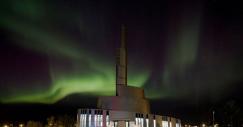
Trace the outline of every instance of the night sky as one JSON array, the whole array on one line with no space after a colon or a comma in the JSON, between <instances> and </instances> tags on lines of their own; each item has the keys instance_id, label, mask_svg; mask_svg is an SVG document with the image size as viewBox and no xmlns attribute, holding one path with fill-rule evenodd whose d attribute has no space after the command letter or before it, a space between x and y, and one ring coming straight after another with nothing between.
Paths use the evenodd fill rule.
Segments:
<instances>
[{"instance_id":1,"label":"night sky","mask_svg":"<svg viewBox=\"0 0 243 127\"><path fill-rule=\"evenodd\" d=\"M38 111L41 115L65 112L76 114L76 107L96 107L96 97L100 95L114 95L115 85L115 68L116 50L119 45L121 24L125 24L127 29L128 64L128 85L144 88L147 98L151 100L152 113L175 116L187 120L209 120L211 110L233 101L237 106L242 107L243 69L243 7L241 3L236 1L208 0L203 1L195 0L180 1L170 0L164 0L159 2L115 0L111 1L79 0L1 0L0 5L0 109L1 119L22 116L21 113L26 113L25 117L35 116Z\"/></svg>"}]
</instances>

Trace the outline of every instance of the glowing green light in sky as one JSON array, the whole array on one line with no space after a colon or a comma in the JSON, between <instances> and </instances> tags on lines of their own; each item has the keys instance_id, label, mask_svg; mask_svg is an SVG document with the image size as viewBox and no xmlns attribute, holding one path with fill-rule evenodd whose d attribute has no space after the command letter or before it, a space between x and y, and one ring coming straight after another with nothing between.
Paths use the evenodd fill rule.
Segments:
<instances>
[{"instance_id":1,"label":"glowing green light in sky","mask_svg":"<svg viewBox=\"0 0 243 127\"><path fill-rule=\"evenodd\" d=\"M108 13L109 9L102 10L103 6L95 9L92 7L83 8L72 5L68 6L60 4L56 6L55 3L39 0L10 0L6 1L0 1L0 8L4 11L0 11L0 26L3 31L7 31L8 36L6 40L13 43L24 50L30 50L37 54L45 57L48 64L44 67L48 69L46 73L49 81L40 81L44 78L40 77L31 83L23 81L19 83L14 81L8 84L3 81L0 82L8 88L1 90L0 103L16 103L21 102L34 103L43 103L52 104L70 95L74 94L98 96L103 95L114 95L115 87L115 50L111 50L115 45L117 39L110 27L118 22L111 25L111 22L106 20L115 21L111 15L116 13ZM143 40L142 44L131 43L131 45L135 44L143 48L140 58L144 63L136 62L140 59L127 57L132 61L128 66L128 85L145 88L146 96L150 99L172 98L174 97L181 98L200 93L202 95L209 91L213 97L215 90L223 89L227 88L221 86L237 79L242 79L242 75L238 74L237 66L241 67L241 63L233 53L228 55L226 60L224 55L214 54L214 50L210 45L208 50L198 48L204 44L200 43L201 34L203 11L201 7L191 7L183 5L171 12L168 17L168 22L161 31L153 26L162 26L159 22L163 16L157 19L157 13L148 20L148 16L140 17L147 21L134 24L133 31L141 31L135 28L141 27L143 38L139 33L134 37L129 35L132 41L138 41ZM157 45L162 47L166 50L153 52L153 40L158 41L152 37L159 38L165 37L163 44ZM158 23L152 24L149 32L144 31L151 25L145 23ZM137 22L135 18L127 23ZM148 56L143 58L143 55L149 52ZM219 66L222 67L217 70L212 70ZM166 34L161 37L157 33ZM217 39L208 38L213 42ZM148 38L145 37L145 33L148 34ZM101 7L102 12L98 12ZM156 47L156 51L161 49ZM201 91L201 87L206 89ZM167 27L168 31L164 32ZM158 19L158 22L153 22Z\"/></svg>"},{"instance_id":2,"label":"glowing green light in sky","mask_svg":"<svg viewBox=\"0 0 243 127\"><path fill-rule=\"evenodd\" d=\"M33 92L26 92L25 88L22 88L19 92L12 95L8 95L7 97L1 97L0 101L4 103L28 102L47 103L54 103L60 100L69 95L77 93L83 94L94 95L114 95L115 85L115 71L114 64L109 61L105 61L97 55L91 55L91 53L82 49L75 40L69 38L63 34L59 32L48 31L48 30L37 25L18 22L12 19L6 18L0 22L8 29L12 30L12 31L21 36L21 38L14 41L20 46L48 55L50 59L50 68L51 84L49 88L45 91L41 90ZM130 76L128 80L128 83L134 86L141 87L148 78L148 72L146 69L142 71L130 72ZM63 63L68 63L68 65L63 65ZM136 74L135 78L132 77ZM115 62L115 56L114 59Z\"/></svg>"},{"instance_id":3,"label":"glowing green light in sky","mask_svg":"<svg viewBox=\"0 0 243 127\"><path fill-rule=\"evenodd\" d=\"M39 8L44 8L39 0L39 3L32 2L28 2L26 9L25 4L19 3L12 4L12 8L16 14L29 19L28 21L22 20L14 16L3 15L1 18L0 25L6 29L14 32L14 41L17 45L46 55L50 58L50 66L49 70L51 78L51 82L46 90L36 90L33 92L25 92L29 89L22 88L19 92L12 95L5 96L1 96L0 101L5 103L20 102L54 103L69 95L76 93L94 95L113 95L115 87L115 73L114 62L106 61L100 54L94 54L83 46L84 43L92 42L92 40L83 40L80 42L72 38L72 37L58 29L53 22L57 22L56 20L52 21L45 20L46 13L44 9L36 9ZM198 38L198 33L194 31L199 29L197 18L191 25L183 24L178 33L178 35L172 44L176 44L168 48L169 57L162 76L163 90L159 89L155 89L148 90L148 96L151 98L159 98L170 94L170 87L171 75L175 69L176 71L182 72L186 69L188 65L193 64L196 57ZM148 69L149 68L139 66L129 65L128 72L128 84L139 87L143 87L150 75ZM92 33L86 36L92 37L95 36L91 29L87 31L83 30L84 27L80 26L82 33ZM76 17L72 17L76 19L68 19L70 22L77 19Z\"/></svg>"},{"instance_id":4,"label":"glowing green light in sky","mask_svg":"<svg viewBox=\"0 0 243 127\"><path fill-rule=\"evenodd\" d=\"M78 75L74 73L70 73L70 75L67 75L63 74L63 76L57 74L56 76L55 72L50 72L52 73L53 83L50 88L46 91L41 91L33 93L19 95L17 94L11 97L7 98L1 98L1 101L5 103L20 102L28 102L49 103L53 103L69 95L76 93L78 93L90 95L114 95L115 87L115 80L113 69L106 70L108 69L106 68L102 68L105 70L99 69L104 72L98 74L98 70L97 69L97 73L93 73L85 75ZM129 83L135 84L135 86L142 86L144 81L148 78L145 74L139 74L135 73L137 74L136 79L130 80L129 79Z\"/></svg>"},{"instance_id":5,"label":"glowing green light in sky","mask_svg":"<svg viewBox=\"0 0 243 127\"><path fill-rule=\"evenodd\" d=\"M175 83L174 81L174 77L183 77L188 70L194 65L198 56L198 47L200 39L199 40L200 31L201 11L199 8L195 13L191 14L192 12L184 14L182 10L180 26L179 24L177 28L176 28L169 30L169 34L168 38L170 46L167 49L167 53L166 62L162 71L161 76L161 81L158 83L162 86L161 87L153 89L148 90L149 92L148 96L155 99L158 98L173 97L177 97L177 95L183 96L182 95L187 95L186 91L188 90L184 90L185 86L179 84L184 84L179 82ZM177 24L171 24L173 26ZM192 15L188 16L186 16L190 14Z\"/></svg>"}]
</instances>

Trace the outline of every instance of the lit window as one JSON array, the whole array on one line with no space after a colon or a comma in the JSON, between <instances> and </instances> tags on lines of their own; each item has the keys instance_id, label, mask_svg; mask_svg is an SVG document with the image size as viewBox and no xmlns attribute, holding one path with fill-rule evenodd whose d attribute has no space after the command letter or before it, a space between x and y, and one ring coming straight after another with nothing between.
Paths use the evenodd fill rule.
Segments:
<instances>
[{"instance_id":1,"label":"lit window","mask_svg":"<svg viewBox=\"0 0 243 127\"><path fill-rule=\"evenodd\" d=\"M96 119L97 115L95 115L94 119L94 123L95 125L94 126L96 127L97 117Z\"/></svg>"},{"instance_id":2,"label":"lit window","mask_svg":"<svg viewBox=\"0 0 243 127\"><path fill-rule=\"evenodd\" d=\"M135 118L135 124L138 125L138 118Z\"/></svg>"},{"instance_id":3,"label":"lit window","mask_svg":"<svg viewBox=\"0 0 243 127\"><path fill-rule=\"evenodd\" d=\"M106 126L108 127L109 123L109 115L107 115L106 118Z\"/></svg>"},{"instance_id":4,"label":"lit window","mask_svg":"<svg viewBox=\"0 0 243 127\"><path fill-rule=\"evenodd\" d=\"M169 125L168 126L168 121L162 121L162 127L168 127ZM170 125L170 127L171 127L171 126Z\"/></svg>"},{"instance_id":5,"label":"lit window","mask_svg":"<svg viewBox=\"0 0 243 127\"><path fill-rule=\"evenodd\" d=\"M156 127L156 120L154 118L153 123L153 127Z\"/></svg>"},{"instance_id":6,"label":"lit window","mask_svg":"<svg viewBox=\"0 0 243 127\"><path fill-rule=\"evenodd\" d=\"M100 121L101 125L100 123L101 127L103 126L103 115L100 115Z\"/></svg>"},{"instance_id":7,"label":"lit window","mask_svg":"<svg viewBox=\"0 0 243 127\"><path fill-rule=\"evenodd\" d=\"M142 127L144 127L144 119L143 118L139 118L141 119L141 123Z\"/></svg>"},{"instance_id":8,"label":"lit window","mask_svg":"<svg viewBox=\"0 0 243 127\"><path fill-rule=\"evenodd\" d=\"M126 123L126 127L129 127L129 124L127 120Z\"/></svg>"},{"instance_id":9,"label":"lit window","mask_svg":"<svg viewBox=\"0 0 243 127\"><path fill-rule=\"evenodd\" d=\"M86 114L84 114L84 127L86 127Z\"/></svg>"},{"instance_id":10,"label":"lit window","mask_svg":"<svg viewBox=\"0 0 243 127\"><path fill-rule=\"evenodd\" d=\"M112 121L110 121L110 127L114 127L114 122Z\"/></svg>"},{"instance_id":11,"label":"lit window","mask_svg":"<svg viewBox=\"0 0 243 127\"><path fill-rule=\"evenodd\" d=\"M101 126L100 125L100 115L97 115L97 127Z\"/></svg>"},{"instance_id":12,"label":"lit window","mask_svg":"<svg viewBox=\"0 0 243 127\"><path fill-rule=\"evenodd\" d=\"M91 127L91 114L89 114L89 127Z\"/></svg>"},{"instance_id":13,"label":"lit window","mask_svg":"<svg viewBox=\"0 0 243 127\"><path fill-rule=\"evenodd\" d=\"M82 115L81 113L80 118L80 127L84 127L81 125L83 124Z\"/></svg>"},{"instance_id":14,"label":"lit window","mask_svg":"<svg viewBox=\"0 0 243 127\"><path fill-rule=\"evenodd\" d=\"M146 119L146 127L149 127L149 121L150 120Z\"/></svg>"}]
</instances>

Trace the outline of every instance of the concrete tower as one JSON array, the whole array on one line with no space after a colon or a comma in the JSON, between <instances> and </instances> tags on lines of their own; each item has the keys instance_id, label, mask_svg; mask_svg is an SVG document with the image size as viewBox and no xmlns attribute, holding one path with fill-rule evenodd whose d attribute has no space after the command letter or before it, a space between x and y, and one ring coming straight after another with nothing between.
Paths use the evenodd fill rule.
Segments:
<instances>
[{"instance_id":1,"label":"concrete tower","mask_svg":"<svg viewBox=\"0 0 243 127\"><path fill-rule=\"evenodd\" d=\"M127 56L126 39L126 32L125 27L126 26L122 25L121 30L121 40L120 47L118 49L116 61L116 95L118 95L117 90L117 86L119 85L123 85L127 86Z\"/></svg>"}]
</instances>

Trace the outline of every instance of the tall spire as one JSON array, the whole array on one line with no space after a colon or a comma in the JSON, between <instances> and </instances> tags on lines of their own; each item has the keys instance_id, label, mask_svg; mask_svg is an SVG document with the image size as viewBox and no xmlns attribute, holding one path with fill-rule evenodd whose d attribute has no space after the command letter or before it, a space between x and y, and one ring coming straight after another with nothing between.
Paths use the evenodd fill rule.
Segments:
<instances>
[{"instance_id":1,"label":"tall spire","mask_svg":"<svg viewBox=\"0 0 243 127\"><path fill-rule=\"evenodd\" d=\"M126 29L124 23L121 27L121 44L120 48L125 48L126 50Z\"/></svg>"},{"instance_id":2,"label":"tall spire","mask_svg":"<svg viewBox=\"0 0 243 127\"><path fill-rule=\"evenodd\" d=\"M123 24L121 27L121 39L120 46L118 50L116 65L116 85L127 85L127 57L126 40L126 34L125 27Z\"/></svg>"}]
</instances>

